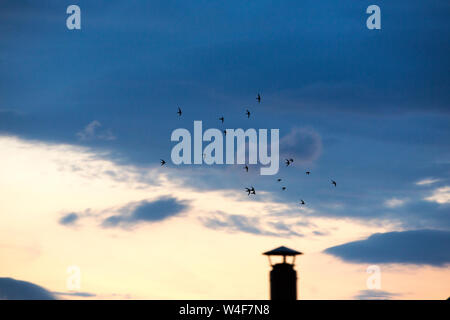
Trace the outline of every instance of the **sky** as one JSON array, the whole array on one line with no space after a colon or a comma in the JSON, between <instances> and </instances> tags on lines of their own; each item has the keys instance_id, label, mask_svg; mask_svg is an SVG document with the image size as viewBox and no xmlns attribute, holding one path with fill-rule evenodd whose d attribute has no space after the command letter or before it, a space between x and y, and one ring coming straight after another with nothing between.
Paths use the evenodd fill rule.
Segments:
<instances>
[{"instance_id":1,"label":"sky","mask_svg":"<svg viewBox=\"0 0 450 320\"><path fill-rule=\"evenodd\" d=\"M450 291L450 81L449 2L440 0L422 1L225 1L127 1L5 1L0 6L0 298L37 297L64 299L268 299L269 293L268 273L271 269L262 252L284 245L305 253L296 260L300 299L447 299ZM194 120L202 120L204 129L280 129L280 169L277 175L259 175L259 165L250 165L248 174L241 165L173 165L171 132L179 127L193 131ZM81 30L66 29L67 9L72 3L81 7ZM381 8L381 30L368 30L366 8L374 3ZM369 268L379 266L382 284L375 289L368 286ZM68 284L75 266L81 276L80 286L73 290ZM254 186L257 194L248 196L244 188ZM283 165L286 157L295 159L291 166ZM176 114L178 106L184 111L181 117ZM261 104L254 98L261 93ZM160 167L160 158L168 163Z\"/></svg>"}]
</instances>

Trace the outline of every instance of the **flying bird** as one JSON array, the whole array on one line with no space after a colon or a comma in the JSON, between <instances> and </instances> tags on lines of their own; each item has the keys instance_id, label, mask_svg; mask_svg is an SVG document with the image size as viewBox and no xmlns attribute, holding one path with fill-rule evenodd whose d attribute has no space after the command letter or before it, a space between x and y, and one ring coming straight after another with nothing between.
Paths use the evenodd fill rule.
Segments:
<instances>
[{"instance_id":1,"label":"flying bird","mask_svg":"<svg viewBox=\"0 0 450 320\"><path fill-rule=\"evenodd\" d=\"M249 118L251 113L250 112L247 108L246 113L247 117Z\"/></svg>"},{"instance_id":2,"label":"flying bird","mask_svg":"<svg viewBox=\"0 0 450 320\"><path fill-rule=\"evenodd\" d=\"M277 179L278 183L279 182L283 180L280 178Z\"/></svg>"},{"instance_id":3,"label":"flying bird","mask_svg":"<svg viewBox=\"0 0 450 320\"><path fill-rule=\"evenodd\" d=\"M310 175L310 171L306 171L306 175Z\"/></svg>"},{"instance_id":4,"label":"flying bird","mask_svg":"<svg viewBox=\"0 0 450 320\"><path fill-rule=\"evenodd\" d=\"M286 187L283 186L282 189L283 191L286 190Z\"/></svg>"},{"instance_id":5,"label":"flying bird","mask_svg":"<svg viewBox=\"0 0 450 320\"><path fill-rule=\"evenodd\" d=\"M336 181L332 180L331 179L331 183L336 187L337 185Z\"/></svg>"},{"instance_id":6,"label":"flying bird","mask_svg":"<svg viewBox=\"0 0 450 320\"><path fill-rule=\"evenodd\" d=\"M247 173L249 169L248 165L245 165L244 169L245 169Z\"/></svg>"},{"instance_id":7,"label":"flying bird","mask_svg":"<svg viewBox=\"0 0 450 320\"><path fill-rule=\"evenodd\" d=\"M177 113L180 117L182 115L182 111L179 106L178 109Z\"/></svg>"},{"instance_id":8,"label":"flying bird","mask_svg":"<svg viewBox=\"0 0 450 320\"><path fill-rule=\"evenodd\" d=\"M223 130L224 135L226 136L227 132L226 130Z\"/></svg>"},{"instance_id":9,"label":"flying bird","mask_svg":"<svg viewBox=\"0 0 450 320\"><path fill-rule=\"evenodd\" d=\"M258 102L259 104L261 101L261 97L259 93L258 92L256 99Z\"/></svg>"},{"instance_id":10,"label":"flying bird","mask_svg":"<svg viewBox=\"0 0 450 320\"><path fill-rule=\"evenodd\" d=\"M162 166L166 164L166 161L162 159L160 160L161 166Z\"/></svg>"},{"instance_id":11,"label":"flying bird","mask_svg":"<svg viewBox=\"0 0 450 320\"><path fill-rule=\"evenodd\" d=\"M245 190L248 194L248 195L252 194L256 194L254 187L253 186L250 188L245 188Z\"/></svg>"},{"instance_id":12,"label":"flying bird","mask_svg":"<svg viewBox=\"0 0 450 320\"><path fill-rule=\"evenodd\" d=\"M223 116L218 119L221 120L222 124L224 123L224 117Z\"/></svg>"},{"instance_id":13,"label":"flying bird","mask_svg":"<svg viewBox=\"0 0 450 320\"><path fill-rule=\"evenodd\" d=\"M305 201L304 200L300 200L301 202L300 203L301 205L305 205Z\"/></svg>"},{"instance_id":14,"label":"flying bird","mask_svg":"<svg viewBox=\"0 0 450 320\"><path fill-rule=\"evenodd\" d=\"M288 166L295 160L291 159L287 159L285 160L286 166Z\"/></svg>"}]
</instances>

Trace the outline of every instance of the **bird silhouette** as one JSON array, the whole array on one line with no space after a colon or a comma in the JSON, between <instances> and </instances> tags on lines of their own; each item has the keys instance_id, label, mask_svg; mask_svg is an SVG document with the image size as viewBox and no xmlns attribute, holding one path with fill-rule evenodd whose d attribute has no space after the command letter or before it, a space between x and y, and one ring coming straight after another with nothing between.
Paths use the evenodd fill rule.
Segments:
<instances>
[{"instance_id":1,"label":"bird silhouette","mask_svg":"<svg viewBox=\"0 0 450 320\"><path fill-rule=\"evenodd\" d=\"M252 186L250 190L251 190L251 194L256 194L254 187Z\"/></svg>"},{"instance_id":2,"label":"bird silhouette","mask_svg":"<svg viewBox=\"0 0 450 320\"><path fill-rule=\"evenodd\" d=\"M306 171L306 175L310 175L310 171Z\"/></svg>"},{"instance_id":3,"label":"bird silhouette","mask_svg":"<svg viewBox=\"0 0 450 320\"><path fill-rule=\"evenodd\" d=\"M337 185L336 181L332 180L331 179L331 183L336 187Z\"/></svg>"},{"instance_id":4,"label":"bird silhouette","mask_svg":"<svg viewBox=\"0 0 450 320\"><path fill-rule=\"evenodd\" d=\"M285 160L286 166L289 166L293 161L293 159L287 159Z\"/></svg>"},{"instance_id":5,"label":"bird silhouette","mask_svg":"<svg viewBox=\"0 0 450 320\"><path fill-rule=\"evenodd\" d=\"M280 178L277 179L278 183L279 182L283 180Z\"/></svg>"},{"instance_id":6,"label":"bird silhouette","mask_svg":"<svg viewBox=\"0 0 450 320\"><path fill-rule=\"evenodd\" d=\"M182 111L179 106L178 109L177 113L180 117L182 115Z\"/></svg>"},{"instance_id":7,"label":"bird silhouette","mask_svg":"<svg viewBox=\"0 0 450 320\"><path fill-rule=\"evenodd\" d=\"M258 102L259 104L261 102L261 98L260 93L258 93L256 99Z\"/></svg>"},{"instance_id":8,"label":"bird silhouette","mask_svg":"<svg viewBox=\"0 0 450 320\"><path fill-rule=\"evenodd\" d=\"M245 191L248 192L248 197L250 195L251 191L251 189L249 188L245 188Z\"/></svg>"},{"instance_id":9,"label":"bird silhouette","mask_svg":"<svg viewBox=\"0 0 450 320\"><path fill-rule=\"evenodd\" d=\"M164 166L166 163L166 161L162 159L160 160L161 166Z\"/></svg>"},{"instance_id":10,"label":"bird silhouette","mask_svg":"<svg viewBox=\"0 0 450 320\"><path fill-rule=\"evenodd\" d=\"M247 117L249 118L251 113L250 112L247 108L246 113Z\"/></svg>"},{"instance_id":11,"label":"bird silhouette","mask_svg":"<svg viewBox=\"0 0 450 320\"><path fill-rule=\"evenodd\" d=\"M224 117L223 116L218 119L221 120L222 124L224 123Z\"/></svg>"},{"instance_id":12,"label":"bird silhouette","mask_svg":"<svg viewBox=\"0 0 450 320\"><path fill-rule=\"evenodd\" d=\"M282 189L283 191L286 190L286 187L283 186Z\"/></svg>"},{"instance_id":13,"label":"bird silhouette","mask_svg":"<svg viewBox=\"0 0 450 320\"><path fill-rule=\"evenodd\" d=\"M226 130L223 130L224 135L226 136L227 132Z\"/></svg>"},{"instance_id":14,"label":"bird silhouette","mask_svg":"<svg viewBox=\"0 0 450 320\"><path fill-rule=\"evenodd\" d=\"M300 200L301 202L300 203L301 205L305 205L305 201L304 200Z\"/></svg>"},{"instance_id":15,"label":"bird silhouette","mask_svg":"<svg viewBox=\"0 0 450 320\"><path fill-rule=\"evenodd\" d=\"M245 165L244 169L245 169L247 173L249 169L248 165Z\"/></svg>"}]
</instances>

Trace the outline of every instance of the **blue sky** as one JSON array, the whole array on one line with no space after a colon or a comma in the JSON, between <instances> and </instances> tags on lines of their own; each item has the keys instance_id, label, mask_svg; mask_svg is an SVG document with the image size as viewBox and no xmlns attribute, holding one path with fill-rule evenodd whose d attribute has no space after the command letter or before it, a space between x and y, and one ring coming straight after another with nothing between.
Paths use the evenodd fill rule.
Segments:
<instances>
[{"instance_id":1,"label":"blue sky","mask_svg":"<svg viewBox=\"0 0 450 320\"><path fill-rule=\"evenodd\" d=\"M31 141L84 146L117 163L139 167L159 167L159 158L170 160L170 133L177 128L193 129L193 120L202 120L204 128L222 128L218 117L225 116L224 128L280 128L282 155L296 158L293 168L280 165L281 185L273 176L260 176L256 167L251 167L247 178L240 165L230 169L219 166L177 167L168 162L171 177L200 190L241 190L249 184L269 193L279 202L295 204L303 198L318 216L361 220L367 223L393 222L402 230L425 230L429 233L421 241L432 246L442 233L432 236L433 230L450 233L450 203L448 199L450 172L450 46L449 3L445 1L305 1L194 1L1 1L0 10L0 133ZM162 219L178 214L186 205L174 198L163 198L152 203L142 202L126 216L118 215L114 226ZM209 218L209 226L262 233L237 214L227 217L225 225ZM65 10L70 3L80 5L82 14L82 30L67 31ZM366 29L366 8L372 4L380 5L382 14L382 30ZM71 224L79 220L76 212L69 211L62 223ZM155 216L145 216L146 209L159 211ZM184 111L181 120L175 113L179 105ZM254 100L258 91L262 96L261 105ZM249 121L244 114L247 108L253 112ZM332 188L329 179L337 180L338 188ZM338 250L331 251L345 259L346 254ZM413 239L422 233L404 235ZM304 170L311 170L311 176L305 177ZM389 240L379 245L389 247Z\"/></svg>"},{"instance_id":2,"label":"blue sky","mask_svg":"<svg viewBox=\"0 0 450 320\"><path fill-rule=\"evenodd\" d=\"M354 202L358 212L347 214L366 216L362 207L373 207L382 196L414 196L418 190L412 183L425 177L439 178L443 184L449 175L449 60L448 26L444 13L450 7L443 1L398 3L385 6L382 11L382 31L369 31L365 26L365 4L307 1L295 6L289 1L280 3L266 2L241 4L235 11L236 3L214 4L200 2L188 7L181 2L137 2L130 6L115 2L79 2L82 12L82 30L70 32L65 28L65 3L45 2L22 4L7 1L2 4L2 60L0 130L5 133L18 135L24 138L84 145L113 151L120 161L146 165L169 158L171 147L170 134L175 128L185 127L192 131L193 120L203 120L205 127L220 127L218 119L223 114L230 128L249 128L249 123L243 114L248 107L254 114L250 126L258 128L280 128L282 138L294 128L308 128L320 136L322 154L313 165L312 189L321 190L331 176L340 181L341 190L325 196ZM307 138L289 152L306 157L318 147ZM98 138L82 140L76 134L94 120L102 126L95 129ZM232 176L228 181L208 181L206 188L234 185ZM308 195L321 203L325 201L318 191L309 190ZM182 106L185 114L181 122L175 114L177 104ZM290 183L293 189L303 177L300 170ZM263 103L259 106L254 99L257 91L263 94ZM272 182L262 178L261 187L270 188ZM113 140L102 139L102 133L112 133Z\"/></svg>"}]
</instances>

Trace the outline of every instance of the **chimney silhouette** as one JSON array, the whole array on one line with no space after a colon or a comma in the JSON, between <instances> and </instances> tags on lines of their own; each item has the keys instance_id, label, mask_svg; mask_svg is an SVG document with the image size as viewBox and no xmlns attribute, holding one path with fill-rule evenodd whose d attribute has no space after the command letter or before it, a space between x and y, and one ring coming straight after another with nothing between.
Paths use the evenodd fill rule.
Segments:
<instances>
[{"instance_id":1,"label":"chimney silhouette","mask_svg":"<svg viewBox=\"0 0 450 320\"><path fill-rule=\"evenodd\" d=\"M268 251L262 254L268 256L269 262L272 267L270 274L270 300L297 300L297 274L294 268L295 260L296 255L302 255L303 253L282 246L275 249ZM282 256L283 258L282 262L274 264L272 263L271 256ZM291 263L288 263L286 257L291 255L292 259Z\"/></svg>"}]
</instances>

